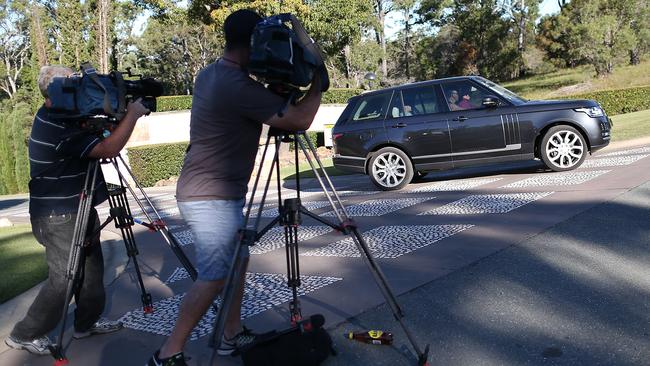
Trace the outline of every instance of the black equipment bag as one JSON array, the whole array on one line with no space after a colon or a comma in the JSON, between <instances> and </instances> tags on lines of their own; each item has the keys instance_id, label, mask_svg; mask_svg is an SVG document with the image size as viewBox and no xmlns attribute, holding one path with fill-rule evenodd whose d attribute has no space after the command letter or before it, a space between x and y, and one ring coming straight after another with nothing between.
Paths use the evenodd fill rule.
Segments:
<instances>
[{"instance_id":1,"label":"black equipment bag","mask_svg":"<svg viewBox=\"0 0 650 366\"><path fill-rule=\"evenodd\" d=\"M332 340L330 336L322 326L324 322L322 315L315 315L295 326L283 331L272 331L258 336L255 343L238 351L241 356L245 366L318 366L330 355L335 355L332 345Z\"/></svg>"}]
</instances>

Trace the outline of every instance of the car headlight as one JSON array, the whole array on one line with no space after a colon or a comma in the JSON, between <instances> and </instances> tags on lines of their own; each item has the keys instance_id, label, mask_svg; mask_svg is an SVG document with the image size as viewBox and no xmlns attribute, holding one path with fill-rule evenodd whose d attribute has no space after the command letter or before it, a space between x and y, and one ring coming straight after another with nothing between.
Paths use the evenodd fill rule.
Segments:
<instances>
[{"instance_id":1,"label":"car headlight","mask_svg":"<svg viewBox=\"0 0 650 366\"><path fill-rule=\"evenodd\" d=\"M594 118L603 116L604 112L600 107L596 106L597 107L584 108L580 108L574 109L574 111L579 112L585 113L590 117Z\"/></svg>"}]
</instances>

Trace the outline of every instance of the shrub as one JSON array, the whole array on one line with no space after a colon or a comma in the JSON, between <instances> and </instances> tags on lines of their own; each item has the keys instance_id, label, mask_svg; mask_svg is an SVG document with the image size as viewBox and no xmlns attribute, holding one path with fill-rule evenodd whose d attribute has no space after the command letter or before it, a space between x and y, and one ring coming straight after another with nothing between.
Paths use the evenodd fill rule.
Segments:
<instances>
[{"instance_id":1,"label":"shrub","mask_svg":"<svg viewBox=\"0 0 650 366\"><path fill-rule=\"evenodd\" d=\"M179 175L182 166L188 142L181 142L179 143L170 143L141 146L128 148L129 163L136 178L143 186L148 187L153 186L157 181Z\"/></svg>"},{"instance_id":2,"label":"shrub","mask_svg":"<svg viewBox=\"0 0 650 366\"><path fill-rule=\"evenodd\" d=\"M191 109L192 99L192 95L183 95L179 96L164 96L157 98L157 111L160 112L171 111L184 110Z\"/></svg>"},{"instance_id":3,"label":"shrub","mask_svg":"<svg viewBox=\"0 0 650 366\"><path fill-rule=\"evenodd\" d=\"M347 104L348 100L352 97L360 94L364 91L361 89L337 88L332 88L323 94L322 103L325 104Z\"/></svg>"},{"instance_id":4,"label":"shrub","mask_svg":"<svg viewBox=\"0 0 650 366\"><path fill-rule=\"evenodd\" d=\"M191 109L192 101L192 95L180 95L178 96L164 96L157 98L157 111L160 112L171 111L186 110ZM364 90L361 89L333 88L324 93L322 101L323 104L347 104L348 99L359 94Z\"/></svg>"},{"instance_id":5,"label":"shrub","mask_svg":"<svg viewBox=\"0 0 650 366\"><path fill-rule=\"evenodd\" d=\"M650 109L650 86L639 87L599 91L573 95L568 96L565 98L576 99L589 99L597 101L601 105L608 115L614 115L628 113L648 109Z\"/></svg>"},{"instance_id":6,"label":"shrub","mask_svg":"<svg viewBox=\"0 0 650 366\"><path fill-rule=\"evenodd\" d=\"M306 135L309 139L315 148L317 148L321 146L324 146L324 133L322 132L312 131L308 131L307 130ZM293 151L294 149L294 144L290 142L289 147L289 151ZM306 143L302 137L300 137L305 145L305 148L309 148L308 144Z\"/></svg>"}]
</instances>

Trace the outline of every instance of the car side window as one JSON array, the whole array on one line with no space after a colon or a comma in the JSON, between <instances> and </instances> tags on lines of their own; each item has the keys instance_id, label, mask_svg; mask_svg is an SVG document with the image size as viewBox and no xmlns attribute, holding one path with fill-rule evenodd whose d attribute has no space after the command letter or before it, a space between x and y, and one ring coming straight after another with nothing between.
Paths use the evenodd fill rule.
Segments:
<instances>
[{"instance_id":1,"label":"car side window","mask_svg":"<svg viewBox=\"0 0 650 366\"><path fill-rule=\"evenodd\" d=\"M432 85L422 87L403 89L402 91L403 107L404 115L406 116L439 113L441 109L439 101Z\"/></svg>"},{"instance_id":2,"label":"car side window","mask_svg":"<svg viewBox=\"0 0 650 366\"><path fill-rule=\"evenodd\" d=\"M468 80L448 83L442 85L447 104L451 111L480 109L483 108L483 100L486 96L495 94L485 89L479 87L470 81Z\"/></svg>"},{"instance_id":3,"label":"car side window","mask_svg":"<svg viewBox=\"0 0 650 366\"><path fill-rule=\"evenodd\" d=\"M362 121L378 119L383 119L386 114L386 110L392 93L382 93L360 98L358 103L352 116L352 121Z\"/></svg>"},{"instance_id":4,"label":"car side window","mask_svg":"<svg viewBox=\"0 0 650 366\"><path fill-rule=\"evenodd\" d=\"M397 91L393 94L393 96L388 111L389 111L388 118L396 118L403 117L405 116L404 111L404 106L403 104L401 92Z\"/></svg>"}]
</instances>

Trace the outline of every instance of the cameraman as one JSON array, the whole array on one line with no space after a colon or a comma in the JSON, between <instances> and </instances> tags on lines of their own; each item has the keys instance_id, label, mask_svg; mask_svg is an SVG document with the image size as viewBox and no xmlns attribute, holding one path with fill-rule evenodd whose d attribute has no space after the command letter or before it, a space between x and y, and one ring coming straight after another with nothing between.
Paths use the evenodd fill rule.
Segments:
<instances>
[{"instance_id":1,"label":"cameraman","mask_svg":"<svg viewBox=\"0 0 650 366\"><path fill-rule=\"evenodd\" d=\"M192 230L196 255L198 278L185 295L179 311L179 317L171 334L162 347L149 359L148 366L186 366L182 350L192 330L203 316L223 287L235 249L237 233L243 224L243 209L247 187L253 168L263 123L283 130L300 131L309 128L321 102L321 82L316 76L306 96L295 105L289 105L282 118L277 115L285 103L285 99L273 93L251 78L246 70L249 58L252 32L262 18L251 10L239 10L228 16L223 24L226 43L223 57L201 71L196 78L191 115L190 142L177 186L177 200L181 214ZM226 316L225 331L217 352L221 355L229 355L237 348L254 341L254 335L242 327L240 317L244 283L243 277L239 283L230 311ZM248 251L244 260L248 264Z\"/></svg>"},{"instance_id":2,"label":"cameraman","mask_svg":"<svg viewBox=\"0 0 650 366\"><path fill-rule=\"evenodd\" d=\"M64 120L52 118L49 109L52 105L47 90L49 84L55 77L68 77L73 73L73 69L57 66L45 66L39 71L38 86L46 101L35 116L29 140L30 180L30 203L29 208L32 231L37 241L45 247L48 270L48 278L30 307L24 319L17 323L5 343L14 349L24 349L34 354L45 355L51 353L47 346L51 345L47 334L55 328L61 318L65 298L68 261L80 198L89 164L92 159L109 158L117 156L128 140L139 117L149 112L139 101L128 104L126 115L109 137L103 139L84 133L77 123L68 123ZM105 295L103 280L104 265L98 230L99 220L96 210L92 208L88 223L87 236L92 236L84 248L81 263L83 276L75 296L74 338L84 338L94 334L108 333L121 329L121 323L99 318L104 309ZM93 207L106 200L107 192L101 169L97 178ZM58 148L59 143L70 136L80 136L66 141Z\"/></svg>"}]
</instances>

